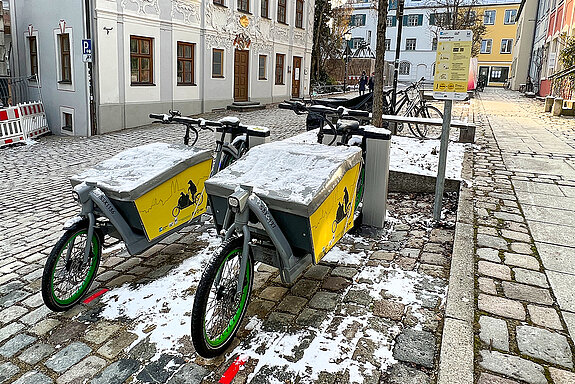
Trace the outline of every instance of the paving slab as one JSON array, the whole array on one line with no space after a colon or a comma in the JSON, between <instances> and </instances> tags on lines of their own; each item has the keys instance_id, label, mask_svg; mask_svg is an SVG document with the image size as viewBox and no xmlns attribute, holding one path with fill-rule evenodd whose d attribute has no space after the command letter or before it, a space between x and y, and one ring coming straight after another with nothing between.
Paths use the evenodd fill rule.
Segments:
<instances>
[{"instance_id":1,"label":"paving slab","mask_svg":"<svg viewBox=\"0 0 575 384\"><path fill-rule=\"evenodd\" d=\"M559 272L547 271L546 273L550 284L554 294L561 309L573 312L575 312L575 292L573 289L573 277L572 275Z\"/></svg>"},{"instance_id":2,"label":"paving slab","mask_svg":"<svg viewBox=\"0 0 575 384\"><path fill-rule=\"evenodd\" d=\"M575 247L575 227L567 226L556 224L544 223L536 221L529 221L529 226L534 239L536 242L540 242L570 247Z\"/></svg>"},{"instance_id":3,"label":"paving slab","mask_svg":"<svg viewBox=\"0 0 575 384\"><path fill-rule=\"evenodd\" d=\"M544 267L548 270L557 272L561 272L573 275L575 275L575 248L562 246L554 244L549 244L540 242L536 242L536 247Z\"/></svg>"}]
</instances>

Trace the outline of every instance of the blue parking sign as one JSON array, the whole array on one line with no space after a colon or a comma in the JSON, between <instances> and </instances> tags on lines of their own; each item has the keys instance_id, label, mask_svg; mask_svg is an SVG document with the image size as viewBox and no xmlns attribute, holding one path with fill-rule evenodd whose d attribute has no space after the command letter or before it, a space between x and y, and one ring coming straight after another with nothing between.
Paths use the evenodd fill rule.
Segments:
<instances>
[{"instance_id":1,"label":"blue parking sign","mask_svg":"<svg viewBox=\"0 0 575 384\"><path fill-rule=\"evenodd\" d=\"M85 54L91 54L92 52L92 43L91 39L83 39L82 42L82 53Z\"/></svg>"}]
</instances>

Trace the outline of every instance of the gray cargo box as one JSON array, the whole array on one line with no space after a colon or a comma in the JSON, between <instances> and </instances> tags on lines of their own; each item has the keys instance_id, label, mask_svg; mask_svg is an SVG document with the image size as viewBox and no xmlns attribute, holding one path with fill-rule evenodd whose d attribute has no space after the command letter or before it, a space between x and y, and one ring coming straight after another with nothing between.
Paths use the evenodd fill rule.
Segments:
<instances>
[{"instance_id":1,"label":"gray cargo box","mask_svg":"<svg viewBox=\"0 0 575 384\"><path fill-rule=\"evenodd\" d=\"M239 185L251 185L256 193L266 203L291 245L314 254L317 262L353 225L353 212L355 205L356 189L362 157L361 149L356 147L331 147L319 144L303 144L283 142L275 142L255 147L233 164L206 181L206 191L211 202L216 224L221 227L227 206L227 198ZM336 221L337 212L343 205L345 216ZM345 217L344 224L338 225Z\"/></svg>"}]
</instances>

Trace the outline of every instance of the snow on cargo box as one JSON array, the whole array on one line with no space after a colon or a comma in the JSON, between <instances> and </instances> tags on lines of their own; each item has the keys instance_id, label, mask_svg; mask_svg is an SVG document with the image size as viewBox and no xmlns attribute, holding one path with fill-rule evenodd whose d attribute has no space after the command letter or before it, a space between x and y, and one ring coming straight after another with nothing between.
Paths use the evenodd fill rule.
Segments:
<instances>
[{"instance_id":1,"label":"snow on cargo box","mask_svg":"<svg viewBox=\"0 0 575 384\"><path fill-rule=\"evenodd\" d=\"M71 178L72 187L84 182L93 182L109 197L133 230L145 232L149 241L174 229L205 212L207 203L204 184L211 172L212 156L210 151L187 146L182 144L152 143L123 151L111 158L103 161Z\"/></svg>"},{"instance_id":2,"label":"snow on cargo box","mask_svg":"<svg viewBox=\"0 0 575 384\"><path fill-rule=\"evenodd\" d=\"M227 168L210 178L205 184L217 227L221 228L227 208L227 198L240 185L251 185L254 191L266 204L296 254L312 253L316 264L334 244L348 231L353 227L357 183L362 159L361 149L356 147L332 147L319 144L308 144L281 142L274 142L252 148L246 155Z\"/></svg>"}]
</instances>

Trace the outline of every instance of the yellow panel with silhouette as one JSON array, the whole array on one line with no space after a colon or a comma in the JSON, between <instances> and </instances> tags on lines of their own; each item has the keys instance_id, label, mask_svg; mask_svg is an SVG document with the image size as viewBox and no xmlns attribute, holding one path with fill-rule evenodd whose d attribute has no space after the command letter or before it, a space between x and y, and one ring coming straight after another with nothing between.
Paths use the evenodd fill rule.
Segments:
<instances>
[{"instance_id":1,"label":"yellow panel with silhouette","mask_svg":"<svg viewBox=\"0 0 575 384\"><path fill-rule=\"evenodd\" d=\"M310 222L314 253L314 260L317 264L325 254L353 227L357 184L361 164L357 164L346 173L331 193L322 203L319 207L310 217Z\"/></svg>"},{"instance_id":2,"label":"yellow panel with silhouette","mask_svg":"<svg viewBox=\"0 0 575 384\"><path fill-rule=\"evenodd\" d=\"M188 168L135 200L135 203L147 237L150 241L157 237L166 233L177 227L206 212L207 200L204 183L209 177L212 160L207 160Z\"/></svg>"}]
</instances>

